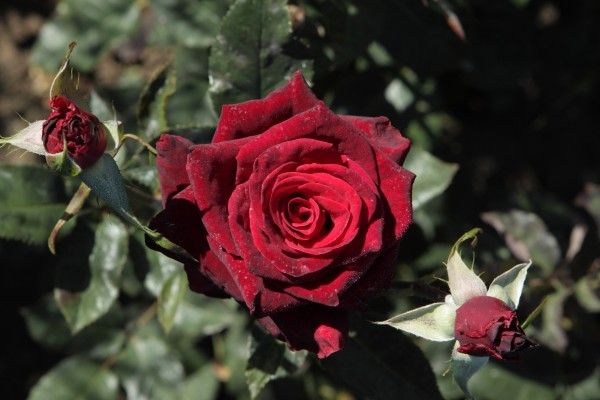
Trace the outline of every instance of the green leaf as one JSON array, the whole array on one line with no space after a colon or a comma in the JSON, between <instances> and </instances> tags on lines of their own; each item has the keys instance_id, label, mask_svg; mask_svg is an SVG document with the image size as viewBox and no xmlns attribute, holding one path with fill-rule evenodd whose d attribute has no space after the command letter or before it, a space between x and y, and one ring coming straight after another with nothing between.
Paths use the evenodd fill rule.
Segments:
<instances>
[{"instance_id":1,"label":"green leaf","mask_svg":"<svg viewBox=\"0 0 600 400\"><path fill-rule=\"evenodd\" d=\"M566 400L595 400L600 399L600 367L596 367L592 374L580 381L567 387L563 396L561 399Z\"/></svg>"},{"instance_id":2,"label":"green leaf","mask_svg":"<svg viewBox=\"0 0 600 400\"><path fill-rule=\"evenodd\" d=\"M121 273L127 258L127 232L125 227L116 217L106 216L96 229L94 247L89 257L90 279L88 286L82 291L72 291L57 287L54 292L56 300L71 329L75 333L107 313L117 297Z\"/></svg>"},{"instance_id":3,"label":"green leaf","mask_svg":"<svg viewBox=\"0 0 600 400\"><path fill-rule=\"evenodd\" d=\"M209 61L210 93L215 110L218 114L223 104L237 103L251 99L258 99L284 84L296 70L301 69L308 75L311 69L310 63L305 60L295 59L287 53L286 45L290 42L291 24L286 0L237 0L232 6L223 20L219 35L211 50Z\"/></svg>"},{"instance_id":4,"label":"green leaf","mask_svg":"<svg viewBox=\"0 0 600 400\"><path fill-rule=\"evenodd\" d=\"M137 111L138 123L146 141L151 141L157 138L163 132L169 129L169 124L167 116L167 109L170 98L176 91L177 78L175 70L169 63L157 72L144 89L140 97Z\"/></svg>"},{"instance_id":5,"label":"green leaf","mask_svg":"<svg viewBox=\"0 0 600 400\"><path fill-rule=\"evenodd\" d=\"M291 352L285 345L274 338L255 327L252 332L250 343L250 355L245 373L251 399L256 399L268 383L273 380L288 376L298 370L305 361L308 353L305 351Z\"/></svg>"},{"instance_id":6,"label":"green leaf","mask_svg":"<svg viewBox=\"0 0 600 400\"><path fill-rule=\"evenodd\" d=\"M144 287L157 298L159 298L165 284L170 278L184 267L181 263L153 250L147 249L147 259L149 263L149 269L144 281Z\"/></svg>"},{"instance_id":7,"label":"green leaf","mask_svg":"<svg viewBox=\"0 0 600 400\"><path fill-rule=\"evenodd\" d=\"M95 90L92 90L90 96L90 112L94 115L101 121L106 121L113 120L115 115L113 110L109 106L100 96Z\"/></svg>"},{"instance_id":8,"label":"green leaf","mask_svg":"<svg viewBox=\"0 0 600 400\"><path fill-rule=\"evenodd\" d=\"M217 124L218 116L214 110L208 91L209 87L208 67L209 49L199 49L177 48L173 64L177 75L177 85L175 93L170 97L167 107L167 116L174 133L183 130L190 130L196 135L202 130L197 128L212 128ZM206 4L209 2L200 2L196 4ZM213 129L210 130L211 137ZM192 140L197 144L197 140ZM187 136L191 139L195 138Z\"/></svg>"},{"instance_id":9,"label":"green leaf","mask_svg":"<svg viewBox=\"0 0 600 400\"><path fill-rule=\"evenodd\" d=\"M28 396L28 400L113 400L117 398L118 392L118 380L114 373L103 367L80 356L74 356L63 361L41 378L33 388Z\"/></svg>"},{"instance_id":10,"label":"green leaf","mask_svg":"<svg viewBox=\"0 0 600 400\"><path fill-rule=\"evenodd\" d=\"M170 276L164 284L161 290L158 300L158 319L163 328L166 333L170 331L174 323L176 314L183 299L188 289L188 283L185 271L182 269Z\"/></svg>"},{"instance_id":11,"label":"green leaf","mask_svg":"<svg viewBox=\"0 0 600 400\"><path fill-rule=\"evenodd\" d=\"M409 153L404 164L404 167L415 174L416 176L413 186L413 197L412 199L413 209L416 210L432 199L444 192L450 184L459 167L457 164L449 163L440 160L424 150L414 146Z\"/></svg>"},{"instance_id":12,"label":"green leaf","mask_svg":"<svg viewBox=\"0 0 600 400\"><path fill-rule=\"evenodd\" d=\"M121 174L115 161L110 155L105 153L97 162L90 167L83 170L80 175L83 182L91 188L94 193L115 211L125 218L129 219L128 212L130 208L129 202Z\"/></svg>"},{"instance_id":13,"label":"green leaf","mask_svg":"<svg viewBox=\"0 0 600 400\"><path fill-rule=\"evenodd\" d=\"M459 345L458 341L457 341L452 352L452 371L455 381L467 396L470 396L469 383L471 379L488 361L489 357L478 357L458 352L457 349Z\"/></svg>"},{"instance_id":14,"label":"green leaf","mask_svg":"<svg viewBox=\"0 0 600 400\"><path fill-rule=\"evenodd\" d=\"M566 350L568 343L568 338L563 327L562 322L564 311L564 303L571 293L567 288L559 287L557 291L547 297L542 313L542 324L541 329L535 333L535 338L546 346L555 351L561 353Z\"/></svg>"},{"instance_id":15,"label":"green leaf","mask_svg":"<svg viewBox=\"0 0 600 400\"><path fill-rule=\"evenodd\" d=\"M219 22L225 14L231 2L227 0L211 1L181 0L176 1L168 0L149 0L151 10L156 16L156 23L150 32L149 39L151 43L170 46L176 43L186 47L196 48L207 47L213 43L219 28Z\"/></svg>"},{"instance_id":16,"label":"green leaf","mask_svg":"<svg viewBox=\"0 0 600 400\"><path fill-rule=\"evenodd\" d=\"M447 303L433 303L404 313L391 318L385 321L377 322L377 324L388 325L401 330L432 341L448 341L454 339L454 324L456 313L456 305Z\"/></svg>"},{"instance_id":17,"label":"green leaf","mask_svg":"<svg viewBox=\"0 0 600 400\"><path fill-rule=\"evenodd\" d=\"M237 303L232 300L214 299L188 291L179 307L179 311L176 315L172 335L191 337L196 338L206 336L210 336L222 331L235 323L238 316L238 310Z\"/></svg>"},{"instance_id":18,"label":"green leaf","mask_svg":"<svg viewBox=\"0 0 600 400\"><path fill-rule=\"evenodd\" d=\"M512 210L508 212L486 212L481 215L482 220L494 227L498 233L503 234L507 245L513 254L520 260L524 262L533 259L533 263L542 267L545 274L550 274L561 259L561 255L560 248L556 239L548 230L543 221L535 214L519 210Z\"/></svg>"},{"instance_id":19,"label":"green leaf","mask_svg":"<svg viewBox=\"0 0 600 400\"><path fill-rule=\"evenodd\" d=\"M38 155L44 155L48 152L46 152L42 138L42 131L44 120L40 120L27 124L29 125L14 135L7 137L0 137L0 147L8 144Z\"/></svg>"},{"instance_id":20,"label":"green leaf","mask_svg":"<svg viewBox=\"0 0 600 400\"><path fill-rule=\"evenodd\" d=\"M64 51L72 40L77 40L77 49L71 59L72 65L79 70L86 72L90 71L95 67L98 60L109 50L137 29L140 8L138 3L128 0L107 0L98 2L94 0L62 0L56 10L55 15L42 28L32 52L31 59L33 63L39 65L47 71L55 71L59 66L64 55Z\"/></svg>"},{"instance_id":21,"label":"green leaf","mask_svg":"<svg viewBox=\"0 0 600 400\"><path fill-rule=\"evenodd\" d=\"M67 324L56 303L52 297L45 297L33 306L23 309L21 313L23 315L29 334L37 343L50 350L59 350L63 348L68 344L72 337L71 333Z\"/></svg>"},{"instance_id":22,"label":"green leaf","mask_svg":"<svg viewBox=\"0 0 600 400\"><path fill-rule=\"evenodd\" d=\"M576 202L577 205L584 208L594 219L599 233L600 231L600 185L589 183L585 185L584 191L577 197Z\"/></svg>"},{"instance_id":23,"label":"green leaf","mask_svg":"<svg viewBox=\"0 0 600 400\"><path fill-rule=\"evenodd\" d=\"M229 371L229 378L226 382L226 390L234 398L247 398L249 393L245 377L245 372L248 360L248 347L249 333L247 328L248 320L247 313L237 313L236 317L222 336L218 336L215 340L218 345L218 358Z\"/></svg>"},{"instance_id":24,"label":"green leaf","mask_svg":"<svg viewBox=\"0 0 600 400\"><path fill-rule=\"evenodd\" d=\"M386 88L384 96L387 101L400 113L406 110L413 102L416 99L411 90L402 80L398 79L393 79L390 83Z\"/></svg>"},{"instance_id":25,"label":"green leaf","mask_svg":"<svg viewBox=\"0 0 600 400\"><path fill-rule=\"evenodd\" d=\"M213 400L217 398L220 383L214 372L214 367L211 365L206 365L188 377L184 382L180 389L179 394L176 398L182 400Z\"/></svg>"},{"instance_id":26,"label":"green leaf","mask_svg":"<svg viewBox=\"0 0 600 400\"><path fill-rule=\"evenodd\" d=\"M184 376L183 366L165 342L158 336L159 330L155 324L146 326L142 329L137 331L134 337L129 342L127 347L118 356L114 368L120 379L128 400L157 399L175 399L178 387L182 384Z\"/></svg>"},{"instance_id":27,"label":"green leaf","mask_svg":"<svg viewBox=\"0 0 600 400\"><path fill-rule=\"evenodd\" d=\"M360 398L366 398L376 400L401 399L406 400L442 400L430 368L429 363L420 350L407 338L398 331L389 327L360 323L355 333L351 334L342 350L331 355L322 361L323 366L331 376L342 381L346 385L356 391Z\"/></svg>"},{"instance_id":28,"label":"green leaf","mask_svg":"<svg viewBox=\"0 0 600 400\"><path fill-rule=\"evenodd\" d=\"M33 166L14 166L4 165L0 170L0 238L19 240L28 243L41 244L45 243L56 222L61 216L65 208L64 197L64 186L60 178L47 169Z\"/></svg>"},{"instance_id":29,"label":"green leaf","mask_svg":"<svg viewBox=\"0 0 600 400\"><path fill-rule=\"evenodd\" d=\"M559 398L552 387L525 377L513 373L494 363L491 363L473 377L470 387L474 397L479 400L503 400L507 399L516 400L553 400Z\"/></svg>"},{"instance_id":30,"label":"green leaf","mask_svg":"<svg viewBox=\"0 0 600 400\"><path fill-rule=\"evenodd\" d=\"M594 274L585 276L579 279L574 288L574 293L580 305L589 312L596 313L600 312L600 272L596 271Z\"/></svg>"},{"instance_id":31,"label":"green leaf","mask_svg":"<svg viewBox=\"0 0 600 400\"><path fill-rule=\"evenodd\" d=\"M516 310L519 304L519 300L521 295L529 267L531 266L531 261L526 263L516 265L509 270L498 276L492 281L488 290L487 295L501 300L514 310Z\"/></svg>"},{"instance_id":32,"label":"green leaf","mask_svg":"<svg viewBox=\"0 0 600 400\"><path fill-rule=\"evenodd\" d=\"M158 173L157 169L155 165L142 165L127 169L122 172L123 176L127 179L135 182L153 191L154 192L158 190Z\"/></svg>"}]
</instances>

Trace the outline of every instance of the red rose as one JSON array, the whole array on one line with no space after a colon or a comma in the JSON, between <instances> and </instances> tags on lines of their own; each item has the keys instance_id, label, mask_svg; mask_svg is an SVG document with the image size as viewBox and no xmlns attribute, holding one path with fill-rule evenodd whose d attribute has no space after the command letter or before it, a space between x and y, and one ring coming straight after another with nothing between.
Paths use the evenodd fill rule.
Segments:
<instances>
[{"instance_id":1,"label":"red rose","mask_svg":"<svg viewBox=\"0 0 600 400\"><path fill-rule=\"evenodd\" d=\"M476 356L489 356L499 359L517 359L517 353L535 345L531 340L527 338L520 325L515 312L502 301L494 297L486 296L478 296L470 299L457 309L455 324L455 335L461 346L456 351Z\"/></svg>"},{"instance_id":2,"label":"red rose","mask_svg":"<svg viewBox=\"0 0 600 400\"><path fill-rule=\"evenodd\" d=\"M87 168L96 162L105 151L107 143L107 137L105 129L97 117L80 109L68 99L62 96L55 96L50 101L51 112L44 123L42 130L42 138L46 151L51 154L61 153L63 149L63 144L66 139L68 156L82 168Z\"/></svg>"},{"instance_id":3,"label":"red rose","mask_svg":"<svg viewBox=\"0 0 600 400\"><path fill-rule=\"evenodd\" d=\"M275 336L286 341L292 349L307 349L325 357L341 348L348 329L345 309L356 306L371 292L383 289L391 280L399 240L411 222L411 187L414 175L399 166L411 145L386 119L335 115L313 95L298 71L287 85L264 98L224 107L211 144L195 145L180 136L162 135L157 144L157 165L165 209L152 220L152 226L198 259L199 263L185 265L192 290L214 296L230 296L243 303L265 328Z\"/></svg>"}]
</instances>

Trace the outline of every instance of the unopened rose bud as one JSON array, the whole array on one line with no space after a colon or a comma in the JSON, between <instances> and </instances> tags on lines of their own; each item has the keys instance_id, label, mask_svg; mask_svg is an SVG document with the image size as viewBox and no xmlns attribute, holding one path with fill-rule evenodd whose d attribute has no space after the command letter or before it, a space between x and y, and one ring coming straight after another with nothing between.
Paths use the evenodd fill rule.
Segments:
<instances>
[{"instance_id":1,"label":"unopened rose bud","mask_svg":"<svg viewBox=\"0 0 600 400\"><path fill-rule=\"evenodd\" d=\"M494 297L488 296L478 296L470 299L457 309L455 323L455 335L460 345L457 351L463 353L476 356L489 356L499 359L516 359L518 352L536 346L525 334L521 328L515 312L502 301Z\"/></svg>"},{"instance_id":2,"label":"unopened rose bud","mask_svg":"<svg viewBox=\"0 0 600 400\"><path fill-rule=\"evenodd\" d=\"M43 124L42 137L46 151L51 154L63 153L63 146L66 141L68 156L80 167L84 169L94 164L103 154L107 145L107 133L103 125L97 117L80 109L68 99L62 96L55 96L50 101L51 112Z\"/></svg>"}]
</instances>

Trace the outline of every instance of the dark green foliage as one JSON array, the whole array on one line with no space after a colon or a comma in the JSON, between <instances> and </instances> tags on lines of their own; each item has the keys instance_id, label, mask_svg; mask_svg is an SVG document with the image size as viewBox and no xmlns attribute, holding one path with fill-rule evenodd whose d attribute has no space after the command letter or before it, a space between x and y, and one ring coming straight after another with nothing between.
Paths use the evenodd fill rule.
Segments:
<instances>
[{"instance_id":1,"label":"dark green foliage","mask_svg":"<svg viewBox=\"0 0 600 400\"><path fill-rule=\"evenodd\" d=\"M125 132L135 133L153 145L161 132L179 133L197 143L210 142L222 105L263 97L300 68L318 96L336 113L373 116L384 115L414 143L405 165L417 175L413 194L415 223L402 241L396 279L389 291L377 294L353 320L346 349L321 362L309 353L292 351L256 327L235 301L209 298L188 291L181 264L147 248L126 213L116 217L110 206L130 210L144 223L161 208L154 157L135 141L124 144L116 161L126 185L121 186L113 162L83 176L101 195L90 195L79 214L65 225L58 239L56 257L46 251L45 240L81 181L61 178L45 167L18 164L20 159L0 153L0 284L4 298L0 305L6 333L0 358L0 397L40 399L165 399L202 400L243 399L461 399L465 397L448 373L451 346L424 341L364 321L379 321L412 308L443 299L447 289L443 264L449 248L462 233L478 225L484 229L474 255L486 283L519 261L533 259L518 312L521 322L542 303L527 332L542 346L524 355L520 363L491 362L472 378L472 393L481 400L528 399L599 400L600 326L600 175L598 119L600 104L600 8L595 0L568 1L274 0L62 0L56 4L33 0L3 4L9 11L0 20L0 46L15 36L11 49L31 54L29 74L19 70L21 79L29 79L36 102L18 109L27 116L47 101L45 87L61 62L69 42L78 41L71 61L85 102L102 119L113 118L113 106ZM37 15L36 6L44 7L44 22L37 35L23 41L13 15ZM459 17L467 40L458 39L446 22L447 6ZM0 113L0 127L18 126L15 114ZM0 91L9 90L10 83L0 78ZM0 69L5 72L6 57L0 56ZM472 258L465 244L464 260Z\"/></svg>"}]
</instances>

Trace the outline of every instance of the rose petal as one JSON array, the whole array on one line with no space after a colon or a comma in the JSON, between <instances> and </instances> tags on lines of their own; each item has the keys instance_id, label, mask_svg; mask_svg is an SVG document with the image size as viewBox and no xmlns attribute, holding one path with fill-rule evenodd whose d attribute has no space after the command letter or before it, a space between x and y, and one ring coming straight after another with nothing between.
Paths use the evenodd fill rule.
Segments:
<instances>
[{"instance_id":1,"label":"rose petal","mask_svg":"<svg viewBox=\"0 0 600 400\"><path fill-rule=\"evenodd\" d=\"M386 222L384 237L393 237L395 241L404 234L412 222L412 205L411 200L412 186L415 176L414 174L398 165L378 151L376 154L379 171L380 180L380 184L379 188L385 200L386 210L391 218L385 218Z\"/></svg>"},{"instance_id":2,"label":"rose petal","mask_svg":"<svg viewBox=\"0 0 600 400\"><path fill-rule=\"evenodd\" d=\"M191 188L187 188L170 199L166 204L166 208L157 215L150 223L150 228L158 231L174 243L180 246L199 259L205 269L208 264L206 258L209 251L206 241L206 236ZM229 275L218 276L218 279L208 279L198 264L185 263L189 283L192 290L212 296L223 297L228 297L218 286L229 287L233 281ZM147 245L152 248L162 252L169 257L177 259L176 255L166 252L161 248L155 246L150 240Z\"/></svg>"},{"instance_id":3,"label":"rose petal","mask_svg":"<svg viewBox=\"0 0 600 400\"><path fill-rule=\"evenodd\" d=\"M249 101L237 104L223 106L217 128L212 143L227 141L260 134L275 125L313 107L318 101L307 85L300 71L297 71L286 85L270 94L263 99Z\"/></svg>"},{"instance_id":4,"label":"rose petal","mask_svg":"<svg viewBox=\"0 0 600 400\"><path fill-rule=\"evenodd\" d=\"M350 123L357 128L367 136L373 145L378 148L396 163L402 163L409 149L411 144L410 140L406 138L395 128L391 124L388 118L384 117L371 117L349 116L342 116L341 118Z\"/></svg>"},{"instance_id":5,"label":"rose petal","mask_svg":"<svg viewBox=\"0 0 600 400\"><path fill-rule=\"evenodd\" d=\"M157 166L159 183L160 183L163 207L168 199L188 186L190 182L188 176L186 169L187 156L191 150L193 143L187 139L180 136L162 134L156 144L157 156L156 162Z\"/></svg>"},{"instance_id":6,"label":"rose petal","mask_svg":"<svg viewBox=\"0 0 600 400\"><path fill-rule=\"evenodd\" d=\"M379 183L379 176L373 148L366 137L352 125L331 112L322 102L318 102L313 108L292 117L270 128L241 147L237 157L238 163L238 170L236 178L237 184L247 181L252 173L256 159L266 150L292 140L303 138L313 139L332 144L335 153L346 156L359 164L372 180L377 184Z\"/></svg>"},{"instance_id":7,"label":"rose petal","mask_svg":"<svg viewBox=\"0 0 600 400\"><path fill-rule=\"evenodd\" d=\"M316 353L319 358L323 359L342 348L348 332L348 322L345 313L338 309L315 305L309 305L286 312L277 313L258 320L271 334L287 342L292 351L304 349Z\"/></svg>"},{"instance_id":8,"label":"rose petal","mask_svg":"<svg viewBox=\"0 0 600 400\"><path fill-rule=\"evenodd\" d=\"M342 302L345 307L354 308L363 306L364 299L376 292L380 292L386 289L390 284L393 278L397 264L396 263L398 255L398 245L394 245L381 253L376 260L372 261L372 266L364 276L353 285L349 289L343 296Z\"/></svg>"},{"instance_id":9,"label":"rose petal","mask_svg":"<svg viewBox=\"0 0 600 400\"><path fill-rule=\"evenodd\" d=\"M373 261L376 257L375 255L363 256L357 263L340 266L328 277L320 277L317 281L293 285L281 285L281 290L294 296L312 302L334 307L340 305L340 300L345 294L362 276L366 274L373 265Z\"/></svg>"}]
</instances>

